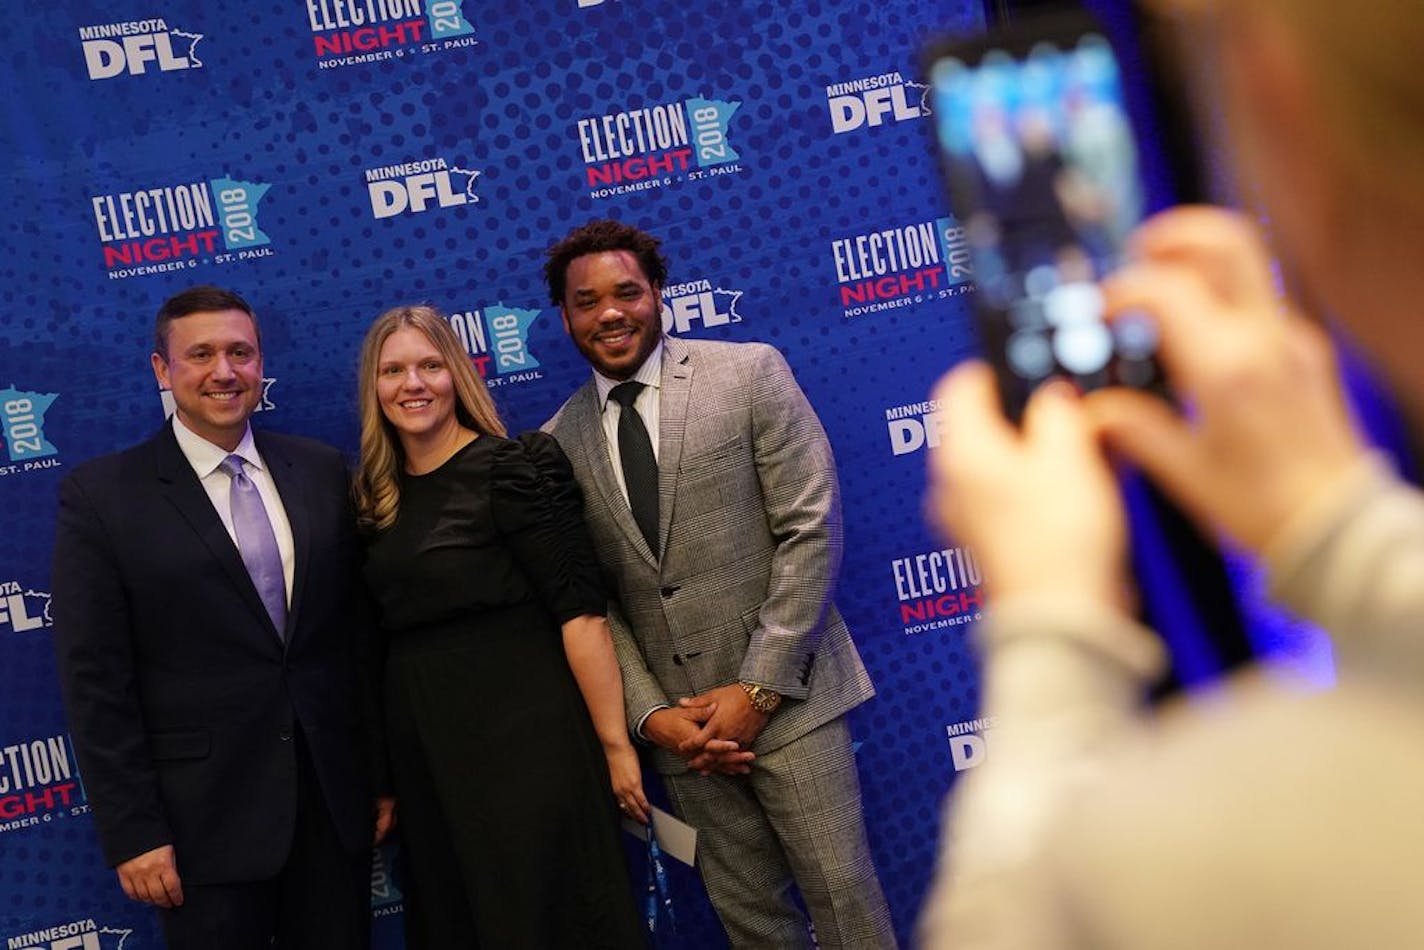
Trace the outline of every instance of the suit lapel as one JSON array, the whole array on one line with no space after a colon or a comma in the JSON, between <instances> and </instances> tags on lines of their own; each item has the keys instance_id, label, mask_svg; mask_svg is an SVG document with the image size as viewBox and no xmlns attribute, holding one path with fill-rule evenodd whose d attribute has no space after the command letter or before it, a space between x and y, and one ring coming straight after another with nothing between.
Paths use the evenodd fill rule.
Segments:
<instances>
[{"instance_id":1,"label":"suit lapel","mask_svg":"<svg viewBox=\"0 0 1424 950\"><path fill-rule=\"evenodd\" d=\"M218 515L208 494L179 447L170 422L152 441L159 492L172 504L182 518L198 536L225 572L242 598L262 621L272 640L276 642L277 633L236 547Z\"/></svg>"},{"instance_id":2,"label":"suit lapel","mask_svg":"<svg viewBox=\"0 0 1424 950\"><path fill-rule=\"evenodd\" d=\"M306 579L308 575L311 544L310 510L307 504L305 484L292 461L279 445L254 430L254 440L281 499L292 533L294 560L293 582L283 642L289 646L292 634L296 629Z\"/></svg>"},{"instance_id":3,"label":"suit lapel","mask_svg":"<svg viewBox=\"0 0 1424 950\"><path fill-rule=\"evenodd\" d=\"M665 337L659 399L658 467L659 471L659 541L661 550L667 550L674 511L689 399L694 367L688 347L681 341L671 337Z\"/></svg>"},{"instance_id":4,"label":"suit lapel","mask_svg":"<svg viewBox=\"0 0 1424 950\"><path fill-rule=\"evenodd\" d=\"M580 450L588 461L594 481L613 520L635 548L652 567L657 568L657 561L633 518L630 506L618 484L609 455L609 448L603 426L597 390L591 378L575 395L570 406L571 420L580 441Z\"/></svg>"}]
</instances>

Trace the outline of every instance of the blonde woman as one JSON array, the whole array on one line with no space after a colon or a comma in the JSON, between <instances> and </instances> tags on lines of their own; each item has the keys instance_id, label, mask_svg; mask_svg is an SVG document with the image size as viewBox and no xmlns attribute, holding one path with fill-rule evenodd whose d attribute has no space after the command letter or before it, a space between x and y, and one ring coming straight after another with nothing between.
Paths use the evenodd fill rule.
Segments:
<instances>
[{"instance_id":1,"label":"blonde woman","mask_svg":"<svg viewBox=\"0 0 1424 950\"><path fill-rule=\"evenodd\" d=\"M1415 885L1424 832L1424 497L1363 446L1348 419L1326 336L1300 309L1314 305L1338 318L1372 356L1410 410L1424 408L1424 69L1424 5L1416 0L1158 0L1190 30L1227 118L1242 183L1271 225L1269 246L1249 219L1217 209L1182 207L1148 222L1135 237L1135 262L1104 285L1112 311L1149 310L1160 325L1163 364L1190 415L1134 392L1104 390L1082 398L1063 385L1045 386L1030 402L1021 431L1004 422L987 368L973 363L951 373L936 395L950 426L932 463L939 518L959 541L973 546L994 589L994 607L976 634L984 656L984 712L999 722L987 764L960 780L949 810L941 870L922 920L923 944L933 948L1319 948L1424 946L1424 907ZM1274 599L1331 632L1339 682L1327 691L1293 690L1259 671L1235 677L1208 697L1148 716L1141 701L1163 658L1156 636L1132 621L1126 601L1124 517L1104 449L1132 459L1204 526L1261 557ZM1282 300L1271 270L1274 256L1299 291Z\"/></svg>"},{"instance_id":2,"label":"blonde woman","mask_svg":"<svg viewBox=\"0 0 1424 950\"><path fill-rule=\"evenodd\" d=\"M391 765L403 837L407 945L413 948L506 947L640 947L643 943L622 856L614 801L633 803L634 818L647 819L639 768L624 722L621 680L603 614L606 605L567 461L551 438L540 435L510 441L486 390L445 319L429 306L404 306L383 313L367 332L360 360L361 462L356 484L358 515L369 539L366 571L388 642L384 694Z\"/></svg>"}]
</instances>

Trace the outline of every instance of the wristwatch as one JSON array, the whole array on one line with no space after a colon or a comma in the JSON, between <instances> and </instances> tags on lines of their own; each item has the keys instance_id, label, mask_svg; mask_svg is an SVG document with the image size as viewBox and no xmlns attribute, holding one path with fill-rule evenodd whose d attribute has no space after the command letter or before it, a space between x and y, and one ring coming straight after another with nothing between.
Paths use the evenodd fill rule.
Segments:
<instances>
[{"instance_id":1,"label":"wristwatch","mask_svg":"<svg viewBox=\"0 0 1424 950\"><path fill-rule=\"evenodd\" d=\"M782 701L782 695L767 687L743 681L739 685L745 691L752 706L756 711L768 715L776 711Z\"/></svg>"}]
</instances>

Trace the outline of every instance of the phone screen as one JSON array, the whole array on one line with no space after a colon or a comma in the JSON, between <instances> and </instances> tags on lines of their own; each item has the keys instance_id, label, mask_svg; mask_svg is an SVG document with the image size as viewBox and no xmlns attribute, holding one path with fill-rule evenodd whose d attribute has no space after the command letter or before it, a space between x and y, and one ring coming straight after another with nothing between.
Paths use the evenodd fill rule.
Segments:
<instances>
[{"instance_id":1,"label":"phone screen","mask_svg":"<svg viewBox=\"0 0 1424 950\"><path fill-rule=\"evenodd\" d=\"M1127 237L1143 217L1146 204L1137 141L1125 98L1121 69L1109 40L1085 16L939 48L931 54L930 72L937 137L956 214L971 252L977 289L976 308L987 355L996 370L1006 411L1017 420L1033 388L1052 377L1066 377L1085 391L1111 384L1165 391L1155 354L1158 337L1150 320L1129 316L1107 325L1098 281L1122 263Z\"/></svg>"},{"instance_id":2,"label":"phone screen","mask_svg":"<svg viewBox=\"0 0 1424 950\"><path fill-rule=\"evenodd\" d=\"M1088 390L1107 385L1126 385L1168 394L1156 358L1156 329L1146 316L1120 315L1108 326L1097 282L1124 262L1126 238L1144 215L1200 195L1200 173L1176 92L1172 55L1153 25L1121 15L1129 3L1092 0L1094 8L1119 8L1110 36L1083 10L1033 11L979 38L935 40L926 50L925 65L931 82L935 132L954 210L976 273L975 315L987 357L996 371L1006 412L1017 420L1035 385L1059 375ZM1146 480L1124 472L1124 498L1132 521L1132 566L1141 595L1140 618L1160 632L1172 655L1171 677L1164 687L1201 682L1250 660L1253 650L1225 567L1213 544Z\"/></svg>"}]
</instances>

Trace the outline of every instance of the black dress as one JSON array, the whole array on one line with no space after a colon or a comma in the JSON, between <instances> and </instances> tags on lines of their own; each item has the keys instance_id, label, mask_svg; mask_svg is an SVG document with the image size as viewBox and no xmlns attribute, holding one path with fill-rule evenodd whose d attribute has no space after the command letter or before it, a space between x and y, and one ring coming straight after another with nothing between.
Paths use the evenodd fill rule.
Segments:
<instances>
[{"instance_id":1,"label":"black dress","mask_svg":"<svg viewBox=\"0 0 1424 950\"><path fill-rule=\"evenodd\" d=\"M606 761L563 650L559 624L580 614L604 615L606 605L570 465L551 437L534 433L519 441L480 436L430 474L402 477L399 519L370 544L366 571L389 643L384 688L390 756L403 844L407 944L412 948L620 948L645 946L624 862Z\"/></svg>"}]
</instances>

